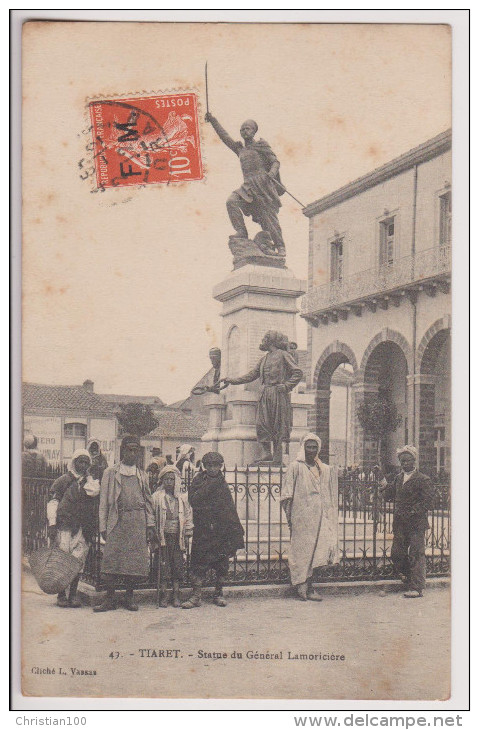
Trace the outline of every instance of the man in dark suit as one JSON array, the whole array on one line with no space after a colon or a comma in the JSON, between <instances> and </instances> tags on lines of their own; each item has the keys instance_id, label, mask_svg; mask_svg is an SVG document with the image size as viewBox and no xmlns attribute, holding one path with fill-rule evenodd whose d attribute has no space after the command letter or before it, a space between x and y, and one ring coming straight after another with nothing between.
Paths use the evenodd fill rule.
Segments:
<instances>
[{"instance_id":1,"label":"man in dark suit","mask_svg":"<svg viewBox=\"0 0 479 730\"><path fill-rule=\"evenodd\" d=\"M391 557L395 568L407 586L404 596L409 599L422 597L426 579L425 532L429 528L428 511L432 507L433 487L430 478L417 470L417 451L415 447L407 445L396 451L401 467L401 471L390 484L383 483L382 491L386 500L395 501L393 525L394 538L391 553Z\"/></svg>"}]
</instances>

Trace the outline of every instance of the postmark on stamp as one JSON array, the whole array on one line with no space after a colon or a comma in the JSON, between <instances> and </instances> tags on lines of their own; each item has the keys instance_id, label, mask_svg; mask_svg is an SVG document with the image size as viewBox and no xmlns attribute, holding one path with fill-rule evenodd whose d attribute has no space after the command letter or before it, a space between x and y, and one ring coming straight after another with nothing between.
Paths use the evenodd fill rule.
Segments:
<instances>
[{"instance_id":1,"label":"postmark on stamp","mask_svg":"<svg viewBox=\"0 0 479 730\"><path fill-rule=\"evenodd\" d=\"M197 100L195 93L173 93L146 97L116 99L104 99L90 102L89 107L92 125L95 166L98 188L102 188L201 180L203 176L198 119Z\"/></svg>"}]
</instances>

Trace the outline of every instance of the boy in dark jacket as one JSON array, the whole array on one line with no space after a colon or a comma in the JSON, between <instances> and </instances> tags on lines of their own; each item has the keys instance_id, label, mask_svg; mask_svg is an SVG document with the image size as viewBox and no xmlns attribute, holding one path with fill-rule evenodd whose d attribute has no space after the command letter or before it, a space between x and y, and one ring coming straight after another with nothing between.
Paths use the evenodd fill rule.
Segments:
<instances>
[{"instance_id":1,"label":"boy in dark jacket","mask_svg":"<svg viewBox=\"0 0 479 730\"><path fill-rule=\"evenodd\" d=\"M381 490L386 500L395 502L393 524L394 535L391 556L395 568L408 588L404 594L405 598L417 598L422 597L426 581L425 531L429 528L428 511L432 507L433 487L430 478L416 469L417 451L415 447L407 445L396 451L401 467L401 471L390 485L384 483Z\"/></svg>"},{"instance_id":2,"label":"boy in dark jacket","mask_svg":"<svg viewBox=\"0 0 479 730\"><path fill-rule=\"evenodd\" d=\"M237 550L244 547L243 530L227 483L222 472L223 458L218 452L208 452L202 459L205 470L194 477L189 492L189 502L193 510L193 539L191 555L191 564L193 592L188 601L182 604L182 608L190 609L201 605L202 584L208 569L214 568L216 575L214 602L217 606L226 606L222 591L223 583L228 571L229 558L235 554Z\"/></svg>"},{"instance_id":3,"label":"boy in dark jacket","mask_svg":"<svg viewBox=\"0 0 479 730\"><path fill-rule=\"evenodd\" d=\"M48 532L50 540L55 543L61 549L77 558L80 562L83 569L90 546L95 534L98 514L100 482L88 473L91 466L91 459L87 450L79 449L74 454L71 461L69 471L53 482L50 491L50 499L47 506L47 513L49 524ZM77 608L82 605L76 595L79 579L79 574L70 585L68 598L65 590L59 593L57 599L57 606Z\"/></svg>"}]
</instances>

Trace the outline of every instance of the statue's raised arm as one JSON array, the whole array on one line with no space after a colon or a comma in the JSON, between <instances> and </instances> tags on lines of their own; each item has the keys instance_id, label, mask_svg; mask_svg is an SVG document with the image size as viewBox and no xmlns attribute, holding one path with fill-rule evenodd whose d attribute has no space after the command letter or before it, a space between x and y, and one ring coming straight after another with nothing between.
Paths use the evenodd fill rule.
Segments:
<instances>
[{"instance_id":1,"label":"statue's raised arm","mask_svg":"<svg viewBox=\"0 0 479 730\"><path fill-rule=\"evenodd\" d=\"M233 139L226 131L218 121L215 117L208 112L205 116L205 121L210 123L213 127L219 137L223 142L229 148L238 155L243 146L241 142L233 140Z\"/></svg>"}]
</instances>

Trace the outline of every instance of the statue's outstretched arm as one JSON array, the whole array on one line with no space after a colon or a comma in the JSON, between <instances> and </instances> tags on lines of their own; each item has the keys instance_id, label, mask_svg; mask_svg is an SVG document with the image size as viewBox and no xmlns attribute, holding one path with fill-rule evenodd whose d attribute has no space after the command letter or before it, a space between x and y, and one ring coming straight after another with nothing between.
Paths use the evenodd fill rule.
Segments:
<instances>
[{"instance_id":1,"label":"statue's outstretched arm","mask_svg":"<svg viewBox=\"0 0 479 730\"><path fill-rule=\"evenodd\" d=\"M243 376L236 378L226 378L224 379L228 384L235 385L247 383L252 382L260 377L260 365L261 361L260 360L253 369Z\"/></svg>"},{"instance_id":2,"label":"statue's outstretched arm","mask_svg":"<svg viewBox=\"0 0 479 730\"><path fill-rule=\"evenodd\" d=\"M220 124L214 116L209 113L205 117L206 121L211 123L214 129L218 135L225 145L231 149L236 154L238 154L238 149L242 147L241 142L235 141L226 131Z\"/></svg>"}]
</instances>

